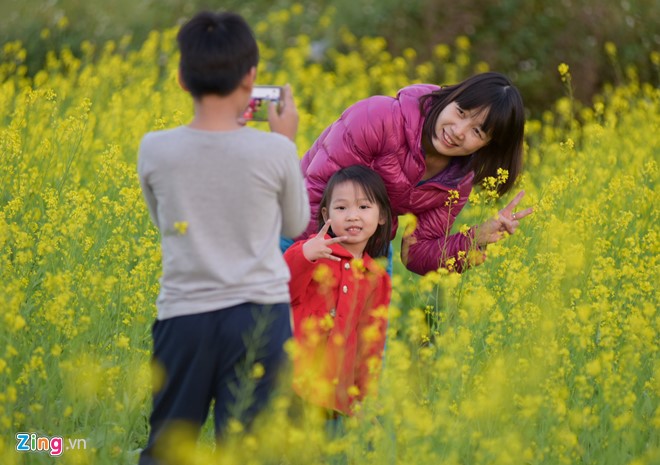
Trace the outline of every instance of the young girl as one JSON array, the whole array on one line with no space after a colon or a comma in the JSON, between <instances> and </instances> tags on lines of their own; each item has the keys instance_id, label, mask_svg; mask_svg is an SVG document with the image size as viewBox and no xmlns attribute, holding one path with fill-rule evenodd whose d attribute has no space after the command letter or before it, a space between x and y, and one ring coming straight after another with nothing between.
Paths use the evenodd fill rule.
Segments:
<instances>
[{"instance_id":1,"label":"young girl","mask_svg":"<svg viewBox=\"0 0 660 465\"><path fill-rule=\"evenodd\" d=\"M307 402L340 414L350 415L355 401L361 400L368 391L379 366L384 345L391 286L389 275L374 259L387 256L392 219L386 188L379 175L366 167L355 165L340 170L331 177L319 204L318 215L319 232L310 239L293 244L284 255L291 272L290 289L297 349L294 358L294 390Z\"/></svg>"},{"instance_id":2,"label":"young girl","mask_svg":"<svg viewBox=\"0 0 660 465\"><path fill-rule=\"evenodd\" d=\"M453 257L457 271L465 269L467 252L471 249L480 249L515 232L521 219L533 212L531 208L514 212L524 193L520 192L496 217L481 225L472 227L467 233L449 234L456 217L466 203L472 187L490 176L498 177L498 167L508 171L508 180L498 188L500 195L510 190L521 170L523 144L524 110L520 94L507 77L498 73L484 73L472 77L459 84L445 87L423 84L412 85L401 90L396 97L374 96L358 102L347 109L340 118L323 132L303 158L301 164L306 179L313 219L302 237L308 237L318 230L314 218L321 207L320 203L328 179L339 168L357 163L370 167L382 177L386 185L394 216L390 239L396 235L398 214L413 213L417 218L417 227L411 235L405 235L401 249L403 263L413 272L424 274L445 265Z\"/></svg>"}]
</instances>

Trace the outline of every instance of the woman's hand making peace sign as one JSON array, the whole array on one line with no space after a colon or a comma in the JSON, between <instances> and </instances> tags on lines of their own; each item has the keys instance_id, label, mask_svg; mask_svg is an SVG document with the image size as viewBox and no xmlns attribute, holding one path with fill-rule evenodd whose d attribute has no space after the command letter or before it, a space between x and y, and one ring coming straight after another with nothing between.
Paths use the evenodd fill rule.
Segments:
<instances>
[{"instance_id":1,"label":"woman's hand making peace sign","mask_svg":"<svg viewBox=\"0 0 660 465\"><path fill-rule=\"evenodd\" d=\"M491 219L476 227L475 240L479 246L486 246L487 244L497 242L506 236L514 233L519 225L519 221L523 218L533 213L533 208L529 208L516 212L514 210L526 192L520 191L510 203L498 213L497 217Z\"/></svg>"},{"instance_id":2,"label":"woman's hand making peace sign","mask_svg":"<svg viewBox=\"0 0 660 465\"><path fill-rule=\"evenodd\" d=\"M340 261L340 258L332 255L332 250L329 246L332 244L341 242L347 238L343 236L328 239L324 239L330 227L331 220L327 220L326 222L317 235L305 242L302 248L304 257L311 261L315 261L321 258L324 258L336 261Z\"/></svg>"}]
</instances>

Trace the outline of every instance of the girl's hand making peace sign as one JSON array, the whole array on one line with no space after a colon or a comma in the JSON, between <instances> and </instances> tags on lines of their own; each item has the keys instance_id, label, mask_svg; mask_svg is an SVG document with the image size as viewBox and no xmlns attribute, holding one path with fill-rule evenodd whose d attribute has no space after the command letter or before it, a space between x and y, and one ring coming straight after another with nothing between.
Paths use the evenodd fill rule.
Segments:
<instances>
[{"instance_id":1,"label":"girl's hand making peace sign","mask_svg":"<svg viewBox=\"0 0 660 465\"><path fill-rule=\"evenodd\" d=\"M476 228L475 240L479 246L484 246L488 244L497 242L506 236L514 233L519 225L519 221L523 218L533 213L533 208L529 208L516 212L513 211L519 203L526 192L520 191L508 205L498 213L497 217L491 219Z\"/></svg>"},{"instance_id":2,"label":"girl's hand making peace sign","mask_svg":"<svg viewBox=\"0 0 660 465\"><path fill-rule=\"evenodd\" d=\"M340 258L332 255L332 250L329 246L335 243L340 243L347 238L344 236L328 239L324 239L330 227L331 219L326 222L317 235L305 242L302 247L303 253L306 259L313 262L321 258L324 258L336 261L340 261Z\"/></svg>"}]
</instances>

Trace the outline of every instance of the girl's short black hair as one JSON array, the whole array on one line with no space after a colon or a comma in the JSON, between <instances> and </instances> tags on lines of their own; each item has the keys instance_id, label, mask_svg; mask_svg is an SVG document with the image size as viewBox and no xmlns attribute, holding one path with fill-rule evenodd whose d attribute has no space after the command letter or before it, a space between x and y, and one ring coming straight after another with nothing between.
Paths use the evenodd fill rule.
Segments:
<instances>
[{"instance_id":1,"label":"girl's short black hair","mask_svg":"<svg viewBox=\"0 0 660 465\"><path fill-rule=\"evenodd\" d=\"M247 23L240 15L229 12L216 13L205 11L199 13L180 28L177 37L180 53L180 62L179 67L182 80L188 90L195 99L208 94L227 96L236 89L252 67L256 67L259 59L258 45L251 29Z\"/></svg>"},{"instance_id":2,"label":"girl's short black hair","mask_svg":"<svg viewBox=\"0 0 660 465\"><path fill-rule=\"evenodd\" d=\"M510 190L522 169L524 125L525 120L523 100L518 90L505 75L493 71L473 76L458 84L444 87L420 98L420 109L426 116L423 125L423 133L431 141L435 136L435 125L438 117L444 108L455 101L461 109L488 111L482 127L491 138L489 143L472 155L468 169L475 172L474 185L480 184L483 179L490 176L497 177L498 168L506 169L509 174L506 182L497 188L500 195Z\"/></svg>"},{"instance_id":3,"label":"girl's short black hair","mask_svg":"<svg viewBox=\"0 0 660 465\"><path fill-rule=\"evenodd\" d=\"M318 217L319 231L326 224L322 211L328 208L335 187L339 184L350 181L361 187L370 202L374 203L378 206L381 217L385 219L384 225L379 224L375 232L368 241L364 251L372 258L387 257L389 252L390 237L392 228L392 212L386 187L380 175L368 167L360 165L353 165L341 169L334 173L327 184L319 206ZM336 237L331 226L328 232L332 237Z\"/></svg>"}]
</instances>

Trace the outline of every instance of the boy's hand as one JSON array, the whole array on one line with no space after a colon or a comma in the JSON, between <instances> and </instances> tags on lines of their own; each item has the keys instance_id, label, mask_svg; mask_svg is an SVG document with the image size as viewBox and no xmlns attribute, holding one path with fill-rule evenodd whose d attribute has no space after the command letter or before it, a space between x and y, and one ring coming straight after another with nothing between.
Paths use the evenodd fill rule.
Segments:
<instances>
[{"instance_id":1,"label":"boy's hand","mask_svg":"<svg viewBox=\"0 0 660 465\"><path fill-rule=\"evenodd\" d=\"M341 242L348 238L344 236L332 238L326 240L325 236L329 229L331 220L328 220L318 234L303 244L302 250L306 259L312 262L317 260L320 258L326 258L335 261L340 261L340 258L332 255L332 250L329 246L332 244Z\"/></svg>"},{"instance_id":2,"label":"boy's hand","mask_svg":"<svg viewBox=\"0 0 660 465\"><path fill-rule=\"evenodd\" d=\"M289 83L282 87L282 101L281 110L278 114L276 103L270 103L268 110L268 119L271 131L284 135L295 142L295 138L297 133L299 117Z\"/></svg>"}]
</instances>

